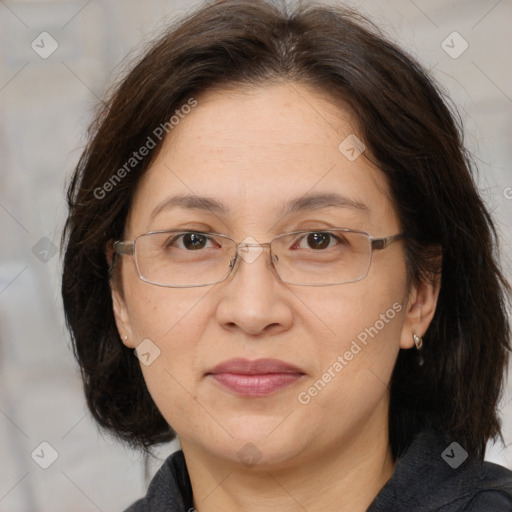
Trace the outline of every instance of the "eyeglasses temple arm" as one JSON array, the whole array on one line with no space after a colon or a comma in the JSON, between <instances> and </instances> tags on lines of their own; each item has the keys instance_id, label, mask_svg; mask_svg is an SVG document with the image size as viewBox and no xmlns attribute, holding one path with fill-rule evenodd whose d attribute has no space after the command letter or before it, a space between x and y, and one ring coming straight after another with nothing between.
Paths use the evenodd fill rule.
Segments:
<instances>
[{"instance_id":1,"label":"eyeglasses temple arm","mask_svg":"<svg viewBox=\"0 0 512 512\"><path fill-rule=\"evenodd\" d=\"M407 237L407 234L403 233L400 233L400 234L388 236L388 237L381 238L372 240L372 248L376 250L379 250L384 249L394 242L403 239Z\"/></svg>"},{"instance_id":2,"label":"eyeglasses temple arm","mask_svg":"<svg viewBox=\"0 0 512 512\"><path fill-rule=\"evenodd\" d=\"M134 253L134 242L127 242L118 241L114 242L113 247L114 253L122 255L130 255Z\"/></svg>"}]
</instances>

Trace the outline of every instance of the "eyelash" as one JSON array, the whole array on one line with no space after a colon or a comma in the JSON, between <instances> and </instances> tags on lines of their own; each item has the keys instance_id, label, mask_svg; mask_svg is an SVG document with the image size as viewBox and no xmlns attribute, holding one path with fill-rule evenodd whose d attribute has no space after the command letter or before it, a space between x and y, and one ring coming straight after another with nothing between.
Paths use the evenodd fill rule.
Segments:
<instances>
[{"instance_id":1,"label":"eyelash","mask_svg":"<svg viewBox=\"0 0 512 512\"><path fill-rule=\"evenodd\" d=\"M328 230L301 230L306 232L302 235L297 235L296 241L294 239L293 245L299 244L305 240L307 240L308 235L315 234L322 234L326 235L330 237L330 241L336 241L339 243L344 243L346 242L342 236L333 233ZM183 240L184 237L191 234L204 236L207 240L207 241L211 242L211 236L214 232L209 233L201 231L186 231L179 235L172 235L167 241L165 245L166 247L170 247L178 240L184 241ZM329 249L331 246L329 244Z\"/></svg>"}]
</instances>

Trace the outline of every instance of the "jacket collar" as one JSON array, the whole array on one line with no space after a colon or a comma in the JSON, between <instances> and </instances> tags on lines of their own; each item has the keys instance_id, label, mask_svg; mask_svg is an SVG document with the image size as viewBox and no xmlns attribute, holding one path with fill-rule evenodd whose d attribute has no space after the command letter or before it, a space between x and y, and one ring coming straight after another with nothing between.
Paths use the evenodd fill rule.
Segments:
<instances>
[{"instance_id":1,"label":"jacket collar","mask_svg":"<svg viewBox=\"0 0 512 512\"><path fill-rule=\"evenodd\" d=\"M494 489L502 491L506 501L508 496L512 504L512 472L501 466L471 458L465 458L465 452L449 433L425 427L415 438L402 456L396 462L392 476L381 490L366 512L433 512L441 509L445 512L455 512L466 509L476 496ZM194 509L191 485L183 452L179 450L169 456L151 481L146 497L135 504L145 504L145 508L131 508L126 512L147 510L163 512L189 512Z\"/></svg>"}]
</instances>

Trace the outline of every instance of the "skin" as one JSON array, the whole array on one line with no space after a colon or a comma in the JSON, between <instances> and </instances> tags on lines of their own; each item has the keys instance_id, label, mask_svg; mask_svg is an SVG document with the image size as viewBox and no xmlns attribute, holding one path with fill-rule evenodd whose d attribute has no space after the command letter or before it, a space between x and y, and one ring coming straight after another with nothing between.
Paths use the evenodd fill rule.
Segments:
<instances>
[{"instance_id":1,"label":"skin","mask_svg":"<svg viewBox=\"0 0 512 512\"><path fill-rule=\"evenodd\" d=\"M177 432L187 462L197 511L365 511L392 473L394 465L388 439L389 382L399 349L414 348L413 334L423 335L433 317L439 290L438 284L423 283L407 288L403 242L397 242L382 251L375 251L368 277L355 283L323 287L304 287L282 283L268 268L270 259L266 250L252 263L242 261L227 280L217 285L182 289L157 287L139 279L132 257L124 256L121 268L122 293L115 287L112 292L115 316L121 338L132 349L148 338L160 349L160 355L150 366L141 365L146 384L161 413ZM240 242L250 235L260 242L267 242L280 233L308 228L345 227L363 230L378 238L402 232L384 175L363 156L351 162L337 148L347 136L358 132L349 112L318 92L300 84L282 83L250 89L210 91L198 98L198 106L175 126L138 188L127 221L125 241L149 231L182 227L223 233ZM264 398L239 397L204 375L207 370L232 357L280 359L300 367L305 375L292 385ZM300 403L296 396L313 385L350 347L353 340L397 303L402 308L307 405ZM310 193L335 191L366 205L368 210L330 207L283 217L283 200ZM213 197L230 207L226 215L181 209L165 210L150 220L152 210L172 194L189 193ZM247 443L255 445L259 460L248 466L238 456L248 450Z\"/></svg>"}]
</instances>

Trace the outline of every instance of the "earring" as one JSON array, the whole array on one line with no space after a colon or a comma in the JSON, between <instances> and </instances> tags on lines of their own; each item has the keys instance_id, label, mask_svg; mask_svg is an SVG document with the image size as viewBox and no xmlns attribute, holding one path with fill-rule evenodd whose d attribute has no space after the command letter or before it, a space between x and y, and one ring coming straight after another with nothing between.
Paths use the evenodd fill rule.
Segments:
<instances>
[{"instance_id":1,"label":"earring","mask_svg":"<svg viewBox=\"0 0 512 512\"><path fill-rule=\"evenodd\" d=\"M123 340L125 343L128 339L128 335L125 335L123 339Z\"/></svg>"},{"instance_id":2,"label":"earring","mask_svg":"<svg viewBox=\"0 0 512 512\"><path fill-rule=\"evenodd\" d=\"M423 345L423 341L422 337L418 336L414 333L413 336L414 342L416 347L419 352L418 357L419 357L418 362L419 365L422 366L424 362L423 357L420 351Z\"/></svg>"}]
</instances>

